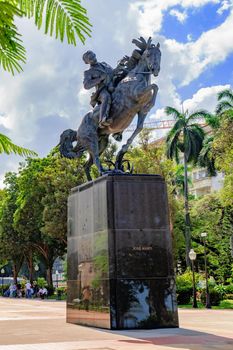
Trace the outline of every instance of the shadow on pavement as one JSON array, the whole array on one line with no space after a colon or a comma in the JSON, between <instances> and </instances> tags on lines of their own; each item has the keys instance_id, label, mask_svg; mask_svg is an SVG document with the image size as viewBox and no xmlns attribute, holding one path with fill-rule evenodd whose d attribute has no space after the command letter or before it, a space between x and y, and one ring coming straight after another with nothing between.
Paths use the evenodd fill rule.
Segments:
<instances>
[{"instance_id":1,"label":"shadow on pavement","mask_svg":"<svg viewBox=\"0 0 233 350\"><path fill-rule=\"evenodd\" d=\"M128 339L117 340L121 343L142 344L164 345L162 346L176 347L185 346L186 349L192 349L194 344L194 349L204 349L207 344L210 348L212 344L215 349L219 349L223 350L227 346L233 349L233 339L225 337L215 335L208 333L182 328L171 328L169 329L140 330L114 331L104 331L110 333L130 337L135 339Z\"/></svg>"}]
</instances>

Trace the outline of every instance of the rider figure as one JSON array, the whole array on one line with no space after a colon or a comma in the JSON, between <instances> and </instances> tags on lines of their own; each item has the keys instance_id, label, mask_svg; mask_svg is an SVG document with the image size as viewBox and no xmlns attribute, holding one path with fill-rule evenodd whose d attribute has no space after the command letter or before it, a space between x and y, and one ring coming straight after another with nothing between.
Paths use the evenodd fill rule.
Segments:
<instances>
[{"instance_id":1,"label":"rider figure","mask_svg":"<svg viewBox=\"0 0 233 350\"><path fill-rule=\"evenodd\" d=\"M84 78L83 85L84 83L84 88L88 90L94 87L96 88L96 91L92 94L90 103L93 108L96 104L100 105L100 110L99 123L100 127L107 126L111 124L112 120L109 116L109 114L111 103L111 93L114 89L111 82L112 78L113 69L109 65L104 62L98 62L95 53L91 51L88 51L83 55L83 59L86 64L90 64L90 68L84 72Z\"/></svg>"}]
</instances>

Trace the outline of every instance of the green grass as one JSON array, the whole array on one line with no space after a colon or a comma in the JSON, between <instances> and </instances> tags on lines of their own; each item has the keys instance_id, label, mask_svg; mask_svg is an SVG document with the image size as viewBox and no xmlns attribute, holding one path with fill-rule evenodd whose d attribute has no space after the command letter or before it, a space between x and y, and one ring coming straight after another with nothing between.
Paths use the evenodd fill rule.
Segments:
<instances>
[{"instance_id":1,"label":"green grass","mask_svg":"<svg viewBox=\"0 0 233 350\"><path fill-rule=\"evenodd\" d=\"M224 300L222 301L221 301L219 306L212 306L212 309L233 309L233 300ZM189 304L185 305L178 305L178 308L185 308L192 309L192 304ZM206 306L199 302L196 304L198 304L198 308L200 309L204 309L205 307Z\"/></svg>"},{"instance_id":2,"label":"green grass","mask_svg":"<svg viewBox=\"0 0 233 350\"><path fill-rule=\"evenodd\" d=\"M193 308L192 303L188 303L190 304L180 305L178 305L178 308L189 308L189 309ZM199 309L204 308L206 307L202 304L203 303L198 302L197 301L198 308L201 308Z\"/></svg>"}]
</instances>

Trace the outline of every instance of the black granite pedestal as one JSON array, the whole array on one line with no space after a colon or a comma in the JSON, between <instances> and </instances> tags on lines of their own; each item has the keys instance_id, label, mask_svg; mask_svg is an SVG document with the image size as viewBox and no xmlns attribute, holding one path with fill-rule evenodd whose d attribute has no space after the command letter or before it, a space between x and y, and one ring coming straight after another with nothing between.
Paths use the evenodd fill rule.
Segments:
<instances>
[{"instance_id":1,"label":"black granite pedestal","mask_svg":"<svg viewBox=\"0 0 233 350\"><path fill-rule=\"evenodd\" d=\"M107 175L86 184L73 189L68 203L68 276L67 321L72 323L114 329L178 327L178 321L172 253L171 237L169 229L168 208L166 188L164 181L159 175Z\"/></svg>"}]
</instances>

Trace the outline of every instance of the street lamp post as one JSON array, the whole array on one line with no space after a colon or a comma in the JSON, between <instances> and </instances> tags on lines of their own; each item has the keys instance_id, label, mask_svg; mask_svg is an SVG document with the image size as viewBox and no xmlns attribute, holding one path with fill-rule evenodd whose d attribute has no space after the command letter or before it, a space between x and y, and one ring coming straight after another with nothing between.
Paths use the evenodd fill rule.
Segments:
<instances>
[{"instance_id":1,"label":"street lamp post","mask_svg":"<svg viewBox=\"0 0 233 350\"><path fill-rule=\"evenodd\" d=\"M192 266L192 271L193 287L193 308L198 308L197 304L196 295L196 286L195 279L194 266L194 262L196 258L196 254L194 250L195 249L191 249L189 253L189 258L191 262Z\"/></svg>"},{"instance_id":2,"label":"street lamp post","mask_svg":"<svg viewBox=\"0 0 233 350\"><path fill-rule=\"evenodd\" d=\"M200 234L203 239L204 247L204 255L205 267L205 271L206 287L206 308L210 309L211 307L210 300L209 289L208 280L207 263L206 245L206 240L207 234L208 233L204 232Z\"/></svg>"},{"instance_id":3,"label":"street lamp post","mask_svg":"<svg viewBox=\"0 0 233 350\"><path fill-rule=\"evenodd\" d=\"M58 288L58 282L59 272L57 269L55 273L56 275L56 288Z\"/></svg>"},{"instance_id":4,"label":"street lamp post","mask_svg":"<svg viewBox=\"0 0 233 350\"><path fill-rule=\"evenodd\" d=\"M1 276L2 274L1 279L1 287L2 297L3 295L3 276L5 272L5 270L3 267L1 270Z\"/></svg>"}]
</instances>

